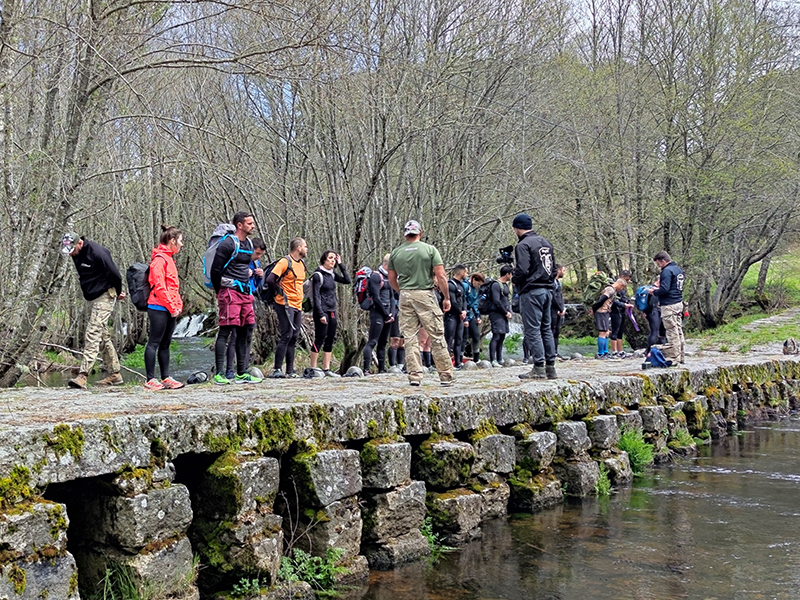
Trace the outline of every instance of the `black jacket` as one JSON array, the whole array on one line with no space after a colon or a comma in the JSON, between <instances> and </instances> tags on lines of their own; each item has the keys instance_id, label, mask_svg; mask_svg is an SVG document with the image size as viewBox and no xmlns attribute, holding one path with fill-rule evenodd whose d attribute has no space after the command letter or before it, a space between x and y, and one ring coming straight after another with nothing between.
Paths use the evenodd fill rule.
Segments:
<instances>
[{"instance_id":1,"label":"black jacket","mask_svg":"<svg viewBox=\"0 0 800 600\"><path fill-rule=\"evenodd\" d=\"M546 239L531 230L521 236L515 250L515 259L516 265L513 272L512 279L515 288L521 294L528 292L533 289L542 288L551 289L555 274L555 260L553 246Z\"/></svg>"},{"instance_id":2,"label":"black jacket","mask_svg":"<svg viewBox=\"0 0 800 600\"><path fill-rule=\"evenodd\" d=\"M314 318L317 320L321 317L336 311L337 303L335 283L350 284L351 280L344 266L340 263L338 266L341 274L334 271L332 275L326 271L319 268L312 274L311 282Z\"/></svg>"},{"instance_id":3,"label":"black jacket","mask_svg":"<svg viewBox=\"0 0 800 600\"><path fill-rule=\"evenodd\" d=\"M115 289L118 296L122 290L122 279L119 271L112 259L108 249L96 243L90 241L82 237L84 244L80 251L72 258L78 273L80 286L85 299L92 302L111 288Z\"/></svg>"},{"instance_id":4,"label":"black jacket","mask_svg":"<svg viewBox=\"0 0 800 600\"><path fill-rule=\"evenodd\" d=\"M494 281L491 287L492 301L493 307L492 312L500 313L504 315L511 312L511 307L509 299L509 289L508 284L501 281Z\"/></svg>"},{"instance_id":5,"label":"black jacket","mask_svg":"<svg viewBox=\"0 0 800 600\"><path fill-rule=\"evenodd\" d=\"M659 287L653 290L653 294L658 297L660 306L666 306L682 302L685 277L683 272L673 260L661 270L659 283Z\"/></svg>"},{"instance_id":6,"label":"black jacket","mask_svg":"<svg viewBox=\"0 0 800 600\"><path fill-rule=\"evenodd\" d=\"M625 288L617 293L617 296L612 303L611 310L610 312L624 315L626 312L626 305L631 303Z\"/></svg>"},{"instance_id":7,"label":"black jacket","mask_svg":"<svg viewBox=\"0 0 800 600\"><path fill-rule=\"evenodd\" d=\"M370 310L378 311L386 320L395 316L394 301L392 290L388 280L388 275L379 270L375 270L370 276L368 286L369 295L373 300Z\"/></svg>"},{"instance_id":8,"label":"black jacket","mask_svg":"<svg viewBox=\"0 0 800 600\"><path fill-rule=\"evenodd\" d=\"M466 311L466 304L464 298L464 289L459 280L453 279L448 280L449 297L451 304L450 313L456 315L460 315L462 311Z\"/></svg>"},{"instance_id":9,"label":"black jacket","mask_svg":"<svg viewBox=\"0 0 800 600\"><path fill-rule=\"evenodd\" d=\"M552 299L551 306L551 312L554 313L565 312L565 303L563 295L563 289L560 280L554 277L551 295Z\"/></svg>"},{"instance_id":10,"label":"black jacket","mask_svg":"<svg viewBox=\"0 0 800 600\"><path fill-rule=\"evenodd\" d=\"M236 241L232 234L223 240L217 248L210 272L210 278L214 289L218 294L222 287L230 287L246 294L250 294L250 264L253 254L253 247L252 242L249 238L239 242L239 251L233 256L236 251Z\"/></svg>"}]
</instances>

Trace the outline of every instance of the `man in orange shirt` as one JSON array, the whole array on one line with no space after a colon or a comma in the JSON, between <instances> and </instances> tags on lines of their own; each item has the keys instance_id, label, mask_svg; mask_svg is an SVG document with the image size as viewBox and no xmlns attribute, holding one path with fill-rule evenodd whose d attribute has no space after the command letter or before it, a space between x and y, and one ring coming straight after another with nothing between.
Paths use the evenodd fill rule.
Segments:
<instances>
[{"instance_id":1,"label":"man in orange shirt","mask_svg":"<svg viewBox=\"0 0 800 600\"><path fill-rule=\"evenodd\" d=\"M295 348L302 322L303 285L306 275L306 268L303 260L308 252L307 242L303 238L297 237L290 241L290 253L278 261L266 280L267 285L275 292L276 312L278 317L280 334L275 353L274 371L269 377L276 378L296 378L300 376L294 371ZM281 370L285 357L286 363L286 373Z\"/></svg>"}]
</instances>

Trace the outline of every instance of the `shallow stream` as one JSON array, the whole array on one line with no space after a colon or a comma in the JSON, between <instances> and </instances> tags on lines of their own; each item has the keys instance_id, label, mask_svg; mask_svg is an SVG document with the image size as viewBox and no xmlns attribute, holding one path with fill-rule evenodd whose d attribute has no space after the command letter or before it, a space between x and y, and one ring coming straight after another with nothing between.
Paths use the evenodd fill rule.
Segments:
<instances>
[{"instance_id":1,"label":"shallow stream","mask_svg":"<svg viewBox=\"0 0 800 600\"><path fill-rule=\"evenodd\" d=\"M372 572L365 600L609 600L626 599L649 600L695 599L699 600L800 599L800 419L755 427L702 450L699 456L659 468L608 498L574 501L535 515L522 515L483 524L483 538L443 558L434 568L419 563L389 572Z\"/></svg>"}]
</instances>

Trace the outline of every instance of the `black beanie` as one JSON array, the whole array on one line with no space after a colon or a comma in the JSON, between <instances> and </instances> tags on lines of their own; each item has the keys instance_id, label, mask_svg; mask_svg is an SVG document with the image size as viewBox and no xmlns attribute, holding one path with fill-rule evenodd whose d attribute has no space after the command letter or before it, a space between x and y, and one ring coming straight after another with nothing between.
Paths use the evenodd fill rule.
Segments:
<instances>
[{"instance_id":1,"label":"black beanie","mask_svg":"<svg viewBox=\"0 0 800 600\"><path fill-rule=\"evenodd\" d=\"M529 214L521 213L516 215L512 223L512 227L517 229L524 230L532 230L532 220Z\"/></svg>"}]
</instances>

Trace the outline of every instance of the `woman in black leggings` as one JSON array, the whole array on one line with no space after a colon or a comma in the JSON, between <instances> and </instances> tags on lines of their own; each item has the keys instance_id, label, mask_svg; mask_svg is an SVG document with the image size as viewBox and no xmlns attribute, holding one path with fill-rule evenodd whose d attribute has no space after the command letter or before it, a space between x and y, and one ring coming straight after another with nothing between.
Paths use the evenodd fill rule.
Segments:
<instances>
[{"instance_id":1,"label":"woman in black leggings","mask_svg":"<svg viewBox=\"0 0 800 600\"><path fill-rule=\"evenodd\" d=\"M647 307L643 311L647 319L650 331L647 340L647 345L645 351L645 357L649 353L652 346L658 343L660 332L662 325L659 306L657 298L654 294L649 294ZM658 285L659 279L655 279L655 285Z\"/></svg>"},{"instance_id":2,"label":"woman in black leggings","mask_svg":"<svg viewBox=\"0 0 800 600\"><path fill-rule=\"evenodd\" d=\"M350 284L351 280L345 268L342 264L340 255L331 250L326 250L321 256L320 265L312 275L311 281L313 310L315 329L314 345L310 355L310 368L316 368L320 349L323 353L322 370L326 376L332 377L337 376L330 369L333 344L337 328L337 321L336 314L337 304L335 283ZM338 266L340 273L333 271Z\"/></svg>"},{"instance_id":3,"label":"woman in black leggings","mask_svg":"<svg viewBox=\"0 0 800 600\"><path fill-rule=\"evenodd\" d=\"M184 384L169 376L170 345L177 318L182 311L183 305L179 292L178 274L173 256L179 252L183 245L182 233L178 228L162 226L162 233L159 240L159 244L152 252L148 280L151 287L151 292L148 301L149 336L144 355L146 378L145 388L150 390L175 389L182 388ZM155 367L157 357L162 381L155 378Z\"/></svg>"}]
</instances>

